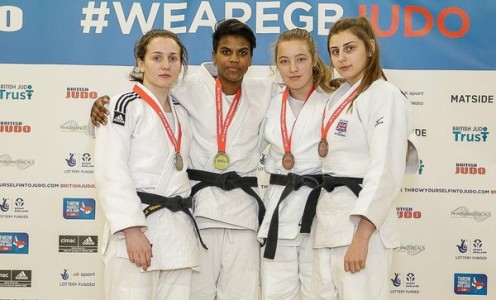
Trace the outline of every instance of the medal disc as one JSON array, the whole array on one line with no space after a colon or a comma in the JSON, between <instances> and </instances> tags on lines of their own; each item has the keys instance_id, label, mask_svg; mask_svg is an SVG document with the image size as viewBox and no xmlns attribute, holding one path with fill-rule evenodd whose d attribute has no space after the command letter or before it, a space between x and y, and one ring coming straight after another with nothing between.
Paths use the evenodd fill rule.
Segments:
<instances>
[{"instance_id":1,"label":"medal disc","mask_svg":"<svg viewBox=\"0 0 496 300\"><path fill-rule=\"evenodd\" d=\"M294 166L295 162L294 156L289 152L288 152L284 154L282 158L282 163L283 167L287 170L291 170Z\"/></svg>"},{"instance_id":2,"label":"medal disc","mask_svg":"<svg viewBox=\"0 0 496 300\"><path fill-rule=\"evenodd\" d=\"M230 163L229 156L224 152L220 152L215 156L214 161L214 167L219 170L223 170L229 167Z\"/></svg>"},{"instance_id":3,"label":"medal disc","mask_svg":"<svg viewBox=\"0 0 496 300\"><path fill-rule=\"evenodd\" d=\"M180 153L176 153L175 158L175 166L178 171L181 171L183 168L183 159Z\"/></svg>"},{"instance_id":4,"label":"medal disc","mask_svg":"<svg viewBox=\"0 0 496 300\"><path fill-rule=\"evenodd\" d=\"M329 147L327 140L324 138L319 142L318 147L318 153L321 158L326 157L328 153Z\"/></svg>"}]
</instances>

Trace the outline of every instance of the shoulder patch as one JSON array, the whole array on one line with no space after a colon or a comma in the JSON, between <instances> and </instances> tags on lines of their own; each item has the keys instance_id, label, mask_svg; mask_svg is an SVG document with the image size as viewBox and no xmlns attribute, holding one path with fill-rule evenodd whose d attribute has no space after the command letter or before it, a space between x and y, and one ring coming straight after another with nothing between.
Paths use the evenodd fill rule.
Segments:
<instances>
[{"instance_id":1,"label":"shoulder patch","mask_svg":"<svg viewBox=\"0 0 496 300\"><path fill-rule=\"evenodd\" d=\"M126 115L126 110L129 103L139 97L135 92L130 92L124 94L120 96L115 105L114 110L114 116L112 122L115 124L123 126L125 125Z\"/></svg>"}]
</instances>

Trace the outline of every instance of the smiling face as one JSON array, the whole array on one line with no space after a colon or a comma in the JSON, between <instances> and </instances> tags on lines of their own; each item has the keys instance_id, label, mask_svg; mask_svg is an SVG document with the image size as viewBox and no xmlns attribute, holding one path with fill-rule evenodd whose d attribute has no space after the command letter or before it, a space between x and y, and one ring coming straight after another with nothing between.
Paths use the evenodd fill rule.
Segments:
<instances>
[{"instance_id":1,"label":"smiling face","mask_svg":"<svg viewBox=\"0 0 496 300\"><path fill-rule=\"evenodd\" d=\"M252 57L250 41L241 35L226 35L221 37L217 48L212 54L213 62L218 68L218 77L222 84L224 92L227 94L233 94L240 87L243 77L248 70L248 68L251 64Z\"/></svg>"},{"instance_id":2,"label":"smiling face","mask_svg":"<svg viewBox=\"0 0 496 300\"><path fill-rule=\"evenodd\" d=\"M306 98L313 85L313 75L312 71L317 59L312 56L305 41L295 39L293 40L278 42L276 50L276 62L277 68L283 80L290 90L291 96L299 100L306 100Z\"/></svg>"},{"instance_id":3,"label":"smiling face","mask_svg":"<svg viewBox=\"0 0 496 300\"><path fill-rule=\"evenodd\" d=\"M352 85L363 78L366 67L375 48L375 41L370 39L370 51L367 51L366 44L349 30L346 30L332 35L329 40L329 51L333 67L337 70L338 73Z\"/></svg>"},{"instance_id":4,"label":"smiling face","mask_svg":"<svg viewBox=\"0 0 496 300\"><path fill-rule=\"evenodd\" d=\"M181 69L181 48L174 39L163 37L152 38L146 47L146 52L143 59L138 58L137 63L140 70L143 74L143 85L152 91L157 97L167 95L172 86L177 82Z\"/></svg>"}]
</instances>

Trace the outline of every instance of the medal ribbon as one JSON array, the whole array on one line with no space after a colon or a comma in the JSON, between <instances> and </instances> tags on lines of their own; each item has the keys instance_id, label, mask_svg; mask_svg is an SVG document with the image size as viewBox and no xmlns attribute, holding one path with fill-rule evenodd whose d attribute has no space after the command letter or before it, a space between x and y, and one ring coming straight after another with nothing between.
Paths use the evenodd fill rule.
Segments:
<instances>
[{"instance_id":1,"label":"medal ribbon","mask_svg":"<svg viewBox=\"0 0 496 300\"><path fill-rule=\"evenodd\" d=\"M218 152L225 152L226 144L227 130L231 123L234 115L238 107L241 94L241 86L237 91L226 116L225 121L223 121L223 117L222 102L223 98L222 85L219 79L217 77L216 82L216 112L217 136Z\"/></svg>"},{"instance_id":2,"label":"medal ribbon","mask_svg":"<svg viewBox=\"0 0 496 300\"><path fill-rule=\"evenodd\" d=\"M178 129L178 136L177 141L172 130L167 120L167 119L162 110L156 102L143 90L136 84L133 89L146 103L150 105L160 118L167 134L169 139L173 145L176 153L180 153L182 133L181 125L177 117Z\"/></svg>"},{"instance_id":3,"label":"medal ribbon","mask_svg":"<svg viewBox=\"0 0 496 300\"><path fill-rule=\"evenodd\" d=\"M286 114L287 100L289 93L289 88L286 88L286 89L283 94L282 101L280 118L281 128L281 132L285 153L291 153L291 139L293 130L292 131L290 136L288 138L286 119ZM305 104L309 98L315 89L315 88L313 85L307 96L305 100ZM293 128L296 122L296 119L293 124Z\"/></svg>"},{"instance_id":4,"label":"medal ribbon","mask_svg":"<svg viewBox=\"0 0 496 300\"><path fill-rule=\"evenodd\" d=\"M325 113L325 109L324 109L322 118L321 131L321 137L322 139L326 139L327 133L331 126L347 105L349 105L357 93L358 89L355 89L338 107L333 113L328 121L325 126L325 129L324 127Z\"/></svg>"}]
</instances>

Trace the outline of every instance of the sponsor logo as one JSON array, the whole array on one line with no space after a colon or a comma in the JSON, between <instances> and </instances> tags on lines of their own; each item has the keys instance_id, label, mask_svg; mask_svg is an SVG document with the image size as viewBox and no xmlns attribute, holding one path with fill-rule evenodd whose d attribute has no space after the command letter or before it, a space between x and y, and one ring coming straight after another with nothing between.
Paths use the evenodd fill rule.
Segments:
<instances>
[{"instance_id":1,"label":"sponsor logo","mask_svg":"<svg viewBox=\"0 0 496 300\"><path fill-rule=\"evenodd\" d=\"M58 274L61 276L61 281L59 282L59 286L68 287L94 287L96 284L95 278L96 274L95 272L81 271L77 271L64 268L62 272Z\"/></svg>"},{"instance_id":2,"label":"sponsor logo","mask_svg":"<svg viewBox=\"0 0 496 300\"><path fill-rule=\"evenodd\" d=\"M90 91L89 88L83 87L67 87L65 99L83 99L96 100L98 97L98 93L94 91Z\"/></svg>"},{"instance_id":3,"label":"sponsor logo","mask_svg":"<svg viewBox=\"0 0 496 300\"><path fill-rule=\"evenodd\" d=\"M424 102L421 100L424 95L424 92L422 91L409 91L403 90L402 92L405 96L405 97L409 98L411 105L420 106L424 105Z\"/></svg>"},{"instance_id":4,"label":"sponsor logo","mask_svg":"<svg viewBox=\"0 0 496 300\"><path fill-rule=\"evenodd\" d=\"M0 133L30 133L31 131L31 127L32 126L23 124L23 122L15 121L0 121Z\"/></svg>"},{"instance_id":5,"label":"sponsor logo","mask_svg":"<svg viewBox=\"0 0 496 300\"><path fill-rule=\"evenodd\" d=\"M0 270L0 287L31 287L32 281L32 270Z\"/></svg>"},{"instance_id":6,"label":"sponsor logo","mask_svg":"<svg viewBox=\"0 0 496 300\"><path fill-rule=\"evenodd\" d=\"M461 255L456 255L455 258L457 260L472 260L487 261L487 252L485 249L484 244L482 240L478 238L472 240L468 239L460 239L460 243L455 245Z\"/></svg>"},{"instance_id":7,"label":"sponsor logo","mask_svg":"<svg viewBox=\"0 0 496 300\"><path fill-rule=\"evenodd\" d=\"M19 85L11 84L0 84L0 101L5 100L23 101L24 100L32 100L34 92L33 86L28 84L17 84Z\"/></svg>"},{"instance_id":8,"label":"sponsor logo","mask_svg":"<svg viewBox=\"0 0 496 300\"><path fill-rule=\"evenodd\" d=\"M456 273L454 275L454 293L460 295L487 295L487 275L483 274Z\"/></svg>"},{"instance_id":9,"label":"sponsor logo","mask_svg":"<svg viewBox=\"0 0 496 300\"><path fill-rule=\"evenodd\" d=\"M124 126L125 124L125 114L124 114L120 112L115 111L114 114L113 123Z\"/></svg>"},{"instance_id":10,"label":"sponsor logo","mask_svg":"<svg viewBox=\"0 0 496 300\"><path fill-rule=\"evenodd\" d=\"M403 219L421 219L422 217L422 212L417 210L415 210L411 207L397 207L397 212L398 218Z\"/></svg>"},{"instance_id":11,"label":"sponsor logo","mask_svg":"<svg viewBox=\"0 0 496 300\"><path fill-rule=\"evenodd\" d=\"M478 166L478 164L476 163L456 163L455 170L455 174L477 175L485 175L486 173L486 168L484 167Z\"/></svg>"},{"instance_id":12,"label":"sponsor logo","mask_svg":"<svg viewBox=\"0 0 496 300\"><path fill-rule=\"evenodd\" d=\"M10 207L9 202L8 204L8 199L6 198L2 198L2 202L0 204L0 210L3 212L8 212Z\"/></svg>"},{"instance_id":13,"label":"sponsor logo","mask_svg":"<svg viewBox=\"0 0 496 300\"><path fill-rule=\"evenodd\" d=\"M23 198L16 198L13 202L11 198L2 197L0 200L0 218L7 219L28 219L28 211L25 206L25 202Z\"/></svg>"},{"instance_id":14,"label":"sponsor logo","mask_svg":"<svg viewBox=\"0 0 496 300\"><path fill-rule=\"evenodd\" d=\"M6 167L15 166L17 169L22 170L26 169L35 164L35 160L33 159L14 159L8 154L3 154L1 155L0 156L0 167Z\"/></svg>"},{"instance_id":15,"label":"sponsor logo","mask_svg":"<svg viewBox=\"0 0 496 300\"><path fill-rule=\"evenodd\" d=\"M451 217L454 218L471 218L477 222L481 222L485 220L490 217L491 217L491 212L489 211L470 211L468 208L464 206L460 206L451 212Z\"/></svg>"},{"instance_id":16,"label":"sponsor logo","mask_svg":"<svg viewBox=\"0 0 496 300\"><path fill-rule=\"evenodd\" d=\"M95 204L95 200L91 198L63 198L63 217L66 219L74 219L91 220L95 220L95 210L96 206Z\"/></svg>"},{"instance_id":17,"label":"sponsor logo","mask_svg":"<svg viewBox=\"0 0 496 300\"><path fill-rule=\"evenodd\" d=\"M411 244L407 245L402 245L398 248L396 250L397 252L402 253L406 253L410 256L414 256L417 255L422 252L425 251L425 245L416 245Z\"/></svg>"},{"instance_id":18,"label":"sponsor logo","mask_svg":"<svg viewBox=\"0 0 496 300\"><path fill-rule=\"evenodd\" d=\"M27 233L17 232L0 232L0 254L28 254L29 250L29 236Z\"/></svg>"},{"instance_id":19,"label":"sponsor logo","mask_svg":"<svg viewBox=\"0 0 496 300\"><path fill-rule=\"evenodd\" d=\"M77 121L71 120L60 125L60 131L62 132L81 133L86 133L87 129L87 125L80 125Z\"/></svg>"},{"instance_id":20,"label":"sponsor logo","mask_svg":"<svg viewBox=\"0 0 496 300\"><path fill-rule=\"evenodd\" d=\"M393 277L390 279L392 286L389 293L402 294L420 294L419 285L416 281L416 277L414 273L410 272L403 275L403 273L397 273L395 272Z\"/></svg>"},{"instance_id":21,"label":"sponsor logo","mask_svg":"<svg viewBox=\"0 0 496 300\"><path fill-rule=\"evenodd\" d=\"M425 165L423 161L424 160L419 160L419 165L418 174L421 175L423 174L424 169Z\"/></svg>"},{"instance_id":22,"label":"sponsor logo","mask_svg":"<svg viewBox=\"0 0 496 300\"><path fill-rule=\"evenodd\" d=\"M416 136L421 137L427 137L427 129L423 128L418 128L414 129L414 132Z\"/></svg>"},{"instance_id":23,"label":"sponsor logo","mask_svg":"<svg viewBox=\"0 0 496 300\"><path fill-rule=\"evenodd\" d=\"M453 133L455 142L486 142L488 138L490 133L488 127L484 126L472 126L474 127L466 126L453 126Z\"/></svg>"},{"instance_id":24,"label":"sponsor logo","mask_svg":"<svg viewBox=\"0 0 496 300\"><path fill-rule=\"evenodd\" d=\"M93 174L94 172L93 168L94 168L92 157L90 153L81 153L83 154L75 153L69 153L68 157L64 158L66 165L70 168L63 171L67 174Z\"/></svg>"},{"instance_id":25,"label":"sponsor logo","mask_svg":"<svg viewBox=\"0 0 496 300\"><path fill-rule=\"evenodd\" d=\"M90 235L79 236L75 235L59 235L59 252L66 253L98 253L98 236Z\"/></svg>"},{"instance_id":26,"label":"sponsor logo","mask_svg":"<svg viewBox=\"0 0 496 300\"><path fill-rule=\"evenodd\" d=\"M451 95L451 103L480 103L484 104L489 103L491 104L494 103L494 95L481 95L471 94L467 94L465 95Z\"/></svg>"},{"instance_id":27,"label":"sponsor logo","mask_svg":"<svg viewBox=\"0 0 496 300\"><path fill-rule=\"evenodd\" d=\"M64 279L64 281L69 279L69 274L68 269L64 269L63 273L60 274L62 279L63 281Z\"/></svg>"}]
</instances>

